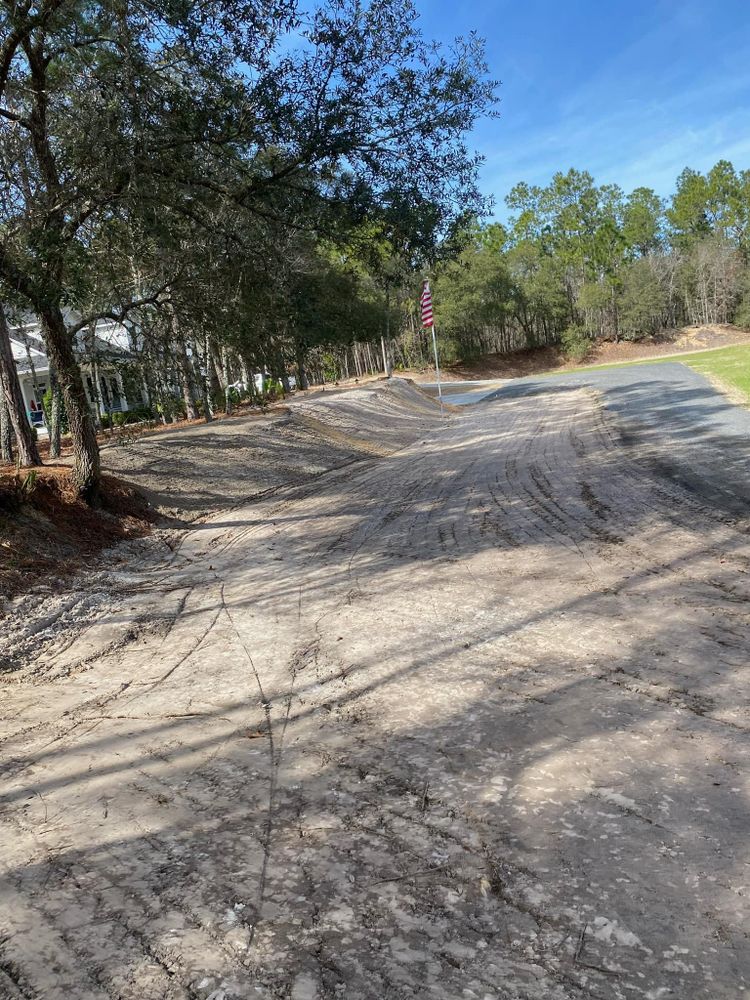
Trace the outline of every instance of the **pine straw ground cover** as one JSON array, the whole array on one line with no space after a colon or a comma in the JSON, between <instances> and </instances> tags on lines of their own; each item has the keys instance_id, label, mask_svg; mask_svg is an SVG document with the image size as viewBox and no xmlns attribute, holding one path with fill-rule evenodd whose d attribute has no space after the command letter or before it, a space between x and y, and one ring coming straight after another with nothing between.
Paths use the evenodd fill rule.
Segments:
<instances>
[{"instance_id":1,"label":"pine straw ground cover","mask_svg":"<svg viewBox=\"0 0 750 1000\"><path fill-rule=\"evenodd\" d=\"M147 503L138 492L115 477L105 476L103 480L100 507L95 510L76 498L70 484L71 469L64 466L45 466L31 471L0 467L0 597L10 597L42 580L63 578L81 569L87 559L123 539L139 537L148 533L154 517Z\"/></svg>"}]
</instances>

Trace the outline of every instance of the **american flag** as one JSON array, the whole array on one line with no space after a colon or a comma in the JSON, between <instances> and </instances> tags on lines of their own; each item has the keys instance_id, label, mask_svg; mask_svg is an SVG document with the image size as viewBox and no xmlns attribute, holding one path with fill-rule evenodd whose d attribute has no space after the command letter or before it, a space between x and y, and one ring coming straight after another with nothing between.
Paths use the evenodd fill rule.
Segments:
<instances>
[{"instance_id":1,"label":"american flag","mask_svg":"<svg viewBox=\"0 0 750 1000\"><path fill-rule=\"evenodd\" d=\"M424 279L423 288L420 301L421 307L421 318L423 327L427 328L434 327L432 298L428 280Z\"/></svg>"}]
</instances>

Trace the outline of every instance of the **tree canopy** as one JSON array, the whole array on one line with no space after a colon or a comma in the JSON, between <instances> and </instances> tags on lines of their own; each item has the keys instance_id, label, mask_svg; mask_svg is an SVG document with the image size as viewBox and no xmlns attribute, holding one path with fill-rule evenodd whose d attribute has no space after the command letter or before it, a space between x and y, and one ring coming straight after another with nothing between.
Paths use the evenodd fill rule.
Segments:
<instances>
[{"instance_id":1,"label":"tree canopy","mask_svg":"<svg viewBox=\"0 0 750 1000\"><path fill-rule=\"evenodd\" d=\"M518 183L505 198L510 217L507 227L487 223L470 230L470 245L455 262L438 270L435 291L441 332L450 353L468 359L480 353L564 343L581 354L594 338L637 339L681 323L724 323L736 319L745 323L750 313L748 294L748 220L750 216L750 171L736 171L732 163L721 161L705 174L686 168L677 179L675 193L668 202L642 186L626 195L616 184L597 185L589 173L576 170L556 174L546 187Z\"/></svg>"},{"instance_id":2,"label":"tree canopy","mask_svg":"<svg viewBox=\"0 0 750 1000\"><path fill-rule=\"evenodd\" d=\"M323 274L320 254L307 248L310 240L347 241L352 230L375 222L420 261L435 260L468 218L487 209L477 185L478 158L465 139L479 115L493 113L494 85L487 77L480 40L469 36L444 49L421 36L415 9L407 0L329 0L310 10L291 0L140 0L124 5L114 0L11 0L0 5L0 289L6 309L28 310L40 317L49 357L57 372L75 446L74 480L82 495L95 497L99 473L94 427L73 349L75 335L103 315L125 321L139 315L138 329L156 353L195 357L207 330L221 341L205 351L235 349L249 356L280 354L311 339L310 309ZM334 279L329 263L327 281L354 303L352 270ZM291 330L305 325L305 338Z\"/></svg>"}]
</instances>

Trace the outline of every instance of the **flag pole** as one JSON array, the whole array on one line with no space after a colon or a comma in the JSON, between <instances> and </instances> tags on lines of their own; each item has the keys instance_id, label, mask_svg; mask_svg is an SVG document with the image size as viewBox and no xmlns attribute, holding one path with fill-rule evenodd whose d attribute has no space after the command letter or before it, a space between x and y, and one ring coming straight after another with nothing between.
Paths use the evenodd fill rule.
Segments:
<instances>
[{"instance_id":1,"label":"flag pole","mask_svg":"<svg viewBox=\"0 0 750 1000\"><path fill-rule=\"evenodd\" d=\"M438 391L441 413L441 417L444 416L444 412L442 392L440 372L438 351L435 326L433 321L432 330L432 337L435 361Z\"/></svg>"},{"instance_id":2,"label":"flag pole","mask_svg":"<svg viewBox=\"0 0 750 1000\"><path fill-rule=\"evenodd\" d=\"M420 298L421 318L423 328L431 327L434 354L438 393L440 403L441 417L444 416L444 411L440 371L438 350L434 319L434 315L432 299L429 283L429 279L426 276L423 280L422 294Z\"/></svg>"}]
</instances>

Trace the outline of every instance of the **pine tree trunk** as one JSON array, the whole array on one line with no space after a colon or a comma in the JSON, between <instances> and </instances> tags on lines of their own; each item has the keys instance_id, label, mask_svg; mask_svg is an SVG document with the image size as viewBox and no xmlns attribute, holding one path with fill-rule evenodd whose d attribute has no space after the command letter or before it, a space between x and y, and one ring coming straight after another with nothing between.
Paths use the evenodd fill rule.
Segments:
<instances>
[{"instance_id":1,"label":"pine tree trunk","mask_svg":"<svg viewBox=\"0 0 750 1000\"><path fill-rule=\"evenodd\" d=\"M49 454L51 459L56 459L60 457L61 434L62 396L60 384L55 371L51 369L50 374L51 400L50 425L48 429L50 448Z\"/></svg>"},{"instance_id":2,"label":"pine tree trunk","mask_svg":"<svg viewBox=\"0 0 750 1000\"><path fill-rule=\"evenodd\" d=\"M181 378L181 385L186 411L186 418L191 421L197 419L198 415L192 377L191 367L184 339L176 332L175 339ZM176 318L173 318L173 331L176 324Z\"/></svg>"},{"instance_id":3,"label":"pine tree trunk","mask_svg":"<svg viewBox=\"0 0 750 1000\"><path fill-rule=\"evenodd\" d=\"M0 306L0 382L2 382L3 395L10 422L15 433L19 464L23 467L42 465L33 432L28 420L12 351L7 323L4 311Z\"/></svg>"},{"instance_id":4,"label":"pine tree trunk","mask_svg":"<svg viewBox=\"0 0 750 1000\"><path fill-rule=\"evenodd\" d=\"M0 379L0 461L9 465L13 463L12 434L12 429L7 404L6 406L5 395L2 386L2 382Z\"/></svg>"},{"instance_id":5,"label":"pine tree trunk","mask_svg":"<svg viewBox=\"0 0 750 1000\"><path fill-rule=\"evenodd\" d=\"M210 356L207 343L205 345L204 358L205 376L201 370L197 341L193 344L193 352L195 376L197 383L200 388L200 392L203 409L203 414L205 422L211 422L213 418L212 405L210 393Z\"/></svg>"},{"instance_id":6,"label":"pine tree trunk","mask_svg":"<svg viewBox=\"0 0 750 1000\"><path fill-rule=\"evenodd\" d=\"M57 373L68 418L73 447L72 482L79 496L91 504L98 500L101 475L99 451L93 419L89 408L81 373L74 354L72 342L59 307L52 305L40 311L43 332L48 355Z\"/></svg>"}]
</instances>

